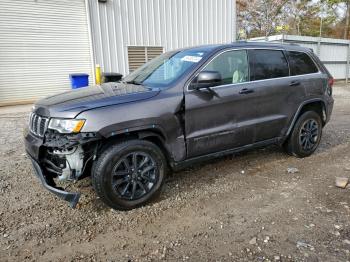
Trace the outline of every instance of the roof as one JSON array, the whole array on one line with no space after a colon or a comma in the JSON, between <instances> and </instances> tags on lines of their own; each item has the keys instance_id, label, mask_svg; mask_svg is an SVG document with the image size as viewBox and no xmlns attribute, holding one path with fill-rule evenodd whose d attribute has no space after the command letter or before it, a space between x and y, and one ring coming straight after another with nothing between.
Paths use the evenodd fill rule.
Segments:
<instances>
[{"instance_id":1,"label":"roof","mask_svg":"<svg viewBox=\"0 0 350 262\"><path fill-rule=\"evenodd\" d=\"M280 49L294 51L310 51L310 49L308 48L302 47L296 44L280 43L260 42L240 41L236 41L238 42L234 42L227 44L223 44L207 45L197 46L184 48L181 50L192 50L199 49L197 50L215 51L230 48L257 48Z\"/></svg>"},{"instance_id":2,"label":"roof","mask_svg":"<svg viewBox=\"0 0 350 262\"><path fill-rule=\"evenodd\" d=\"M296 35L287 35L283 34L285 35L276 35L265 37L259 37L251 38L250 41L261 42L261 41L274 42L286 41L287 42L311 43L316 43L320 41L320 42L330 44L337 44L348 45L350 44L350 40L343 39L329 38L321 37L323 38L317 37L304 36Z\"/></svg>"}]
</instances>

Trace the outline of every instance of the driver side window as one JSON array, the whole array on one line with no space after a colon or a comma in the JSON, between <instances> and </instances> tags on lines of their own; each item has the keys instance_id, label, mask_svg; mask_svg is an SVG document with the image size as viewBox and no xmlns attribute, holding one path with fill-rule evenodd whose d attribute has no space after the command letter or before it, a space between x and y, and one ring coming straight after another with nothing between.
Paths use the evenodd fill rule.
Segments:
<instances>
[{"instance_id":1,"label":"driver side window","mask_svg":"<svg viewBox=\"0 0 350 262\"><path fill-rule=\"evenodd\" d=\"M216 71L220 73L222 78L222 85L237 83L248 82L248 67L249 69L248 63L247 54L246 50L235 50L233 51L224 52L215 58L208 64L205 67L202 71Z\"/></svg>"}]
</instances>

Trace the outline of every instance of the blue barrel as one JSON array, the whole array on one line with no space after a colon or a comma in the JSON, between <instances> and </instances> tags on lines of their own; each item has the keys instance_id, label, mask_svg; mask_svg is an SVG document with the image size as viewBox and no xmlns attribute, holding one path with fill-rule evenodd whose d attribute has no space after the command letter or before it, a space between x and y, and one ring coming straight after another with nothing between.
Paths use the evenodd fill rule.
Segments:
<instances>
[{"instance_id":1,"label":"blue barrel","mask_svg":"<svg viewBox=\"0 0 350 262\"><path fill-rule=\"evenodd\" d=\"M71 85L72 89L75 89L87 86L89 85L89 75L87 74L70 74L69 77L70 77Z\"/></svg>"}]
</instances>

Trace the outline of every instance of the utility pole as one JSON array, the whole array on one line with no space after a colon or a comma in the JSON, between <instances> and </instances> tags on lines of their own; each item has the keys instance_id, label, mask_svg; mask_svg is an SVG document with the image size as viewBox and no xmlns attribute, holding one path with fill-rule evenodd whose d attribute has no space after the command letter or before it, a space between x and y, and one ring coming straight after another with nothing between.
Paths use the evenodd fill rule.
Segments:
<instances>
[{"instance_id":1,"label":"utility pole","mask_svg":"<svg viewBox=\"0 0 350 262\"><path fill-rule=\"evenodd\" d=\"M320 23L319 36L317 46L317 54L320 58L321 47L322 33L323 20L324 12L324 8L322 5L320 16Z\"/></svg>"},{"instance_id":2,"label":"utility pole","mask_svg":"<svg viewBox=\"0 0 350 262\"><path fill-rule=\"evenodd\" d=\"M348 35L350 22L350 0L346 1L346 14L345 25L343 38L346 39L348 39Z\"/></svg>"}]
</instances>

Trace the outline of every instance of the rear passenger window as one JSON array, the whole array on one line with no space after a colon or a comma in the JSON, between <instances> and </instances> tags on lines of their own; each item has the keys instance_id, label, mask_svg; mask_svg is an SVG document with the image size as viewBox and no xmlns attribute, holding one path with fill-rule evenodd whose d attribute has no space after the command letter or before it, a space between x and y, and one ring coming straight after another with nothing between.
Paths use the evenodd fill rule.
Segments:
<instances>
[{"instance_id":1,"label":"rear passenger window","mask_svg":"<svg viewBox=\"0 0 350 262\"><path fill-rule=\"evenodd\" d=\"M284 55L282 51L278 50L249 50L250 75L250 81L257 80L268 79L282 77L289 76L289 71L288 64Z\"/></svg>"},{"instance_id":2,"label":"rear passenger window","mask_svg":"<svg viewBox=\"0 0 350 262\"><path fill-rule=\"evenodd\" d=\"M289 61L290 65L291 75L300 75L314 73L318 72L318 69L312 60L306 53L293 51L289 51L288 54Z\"/></svg>"}]
</instances>

